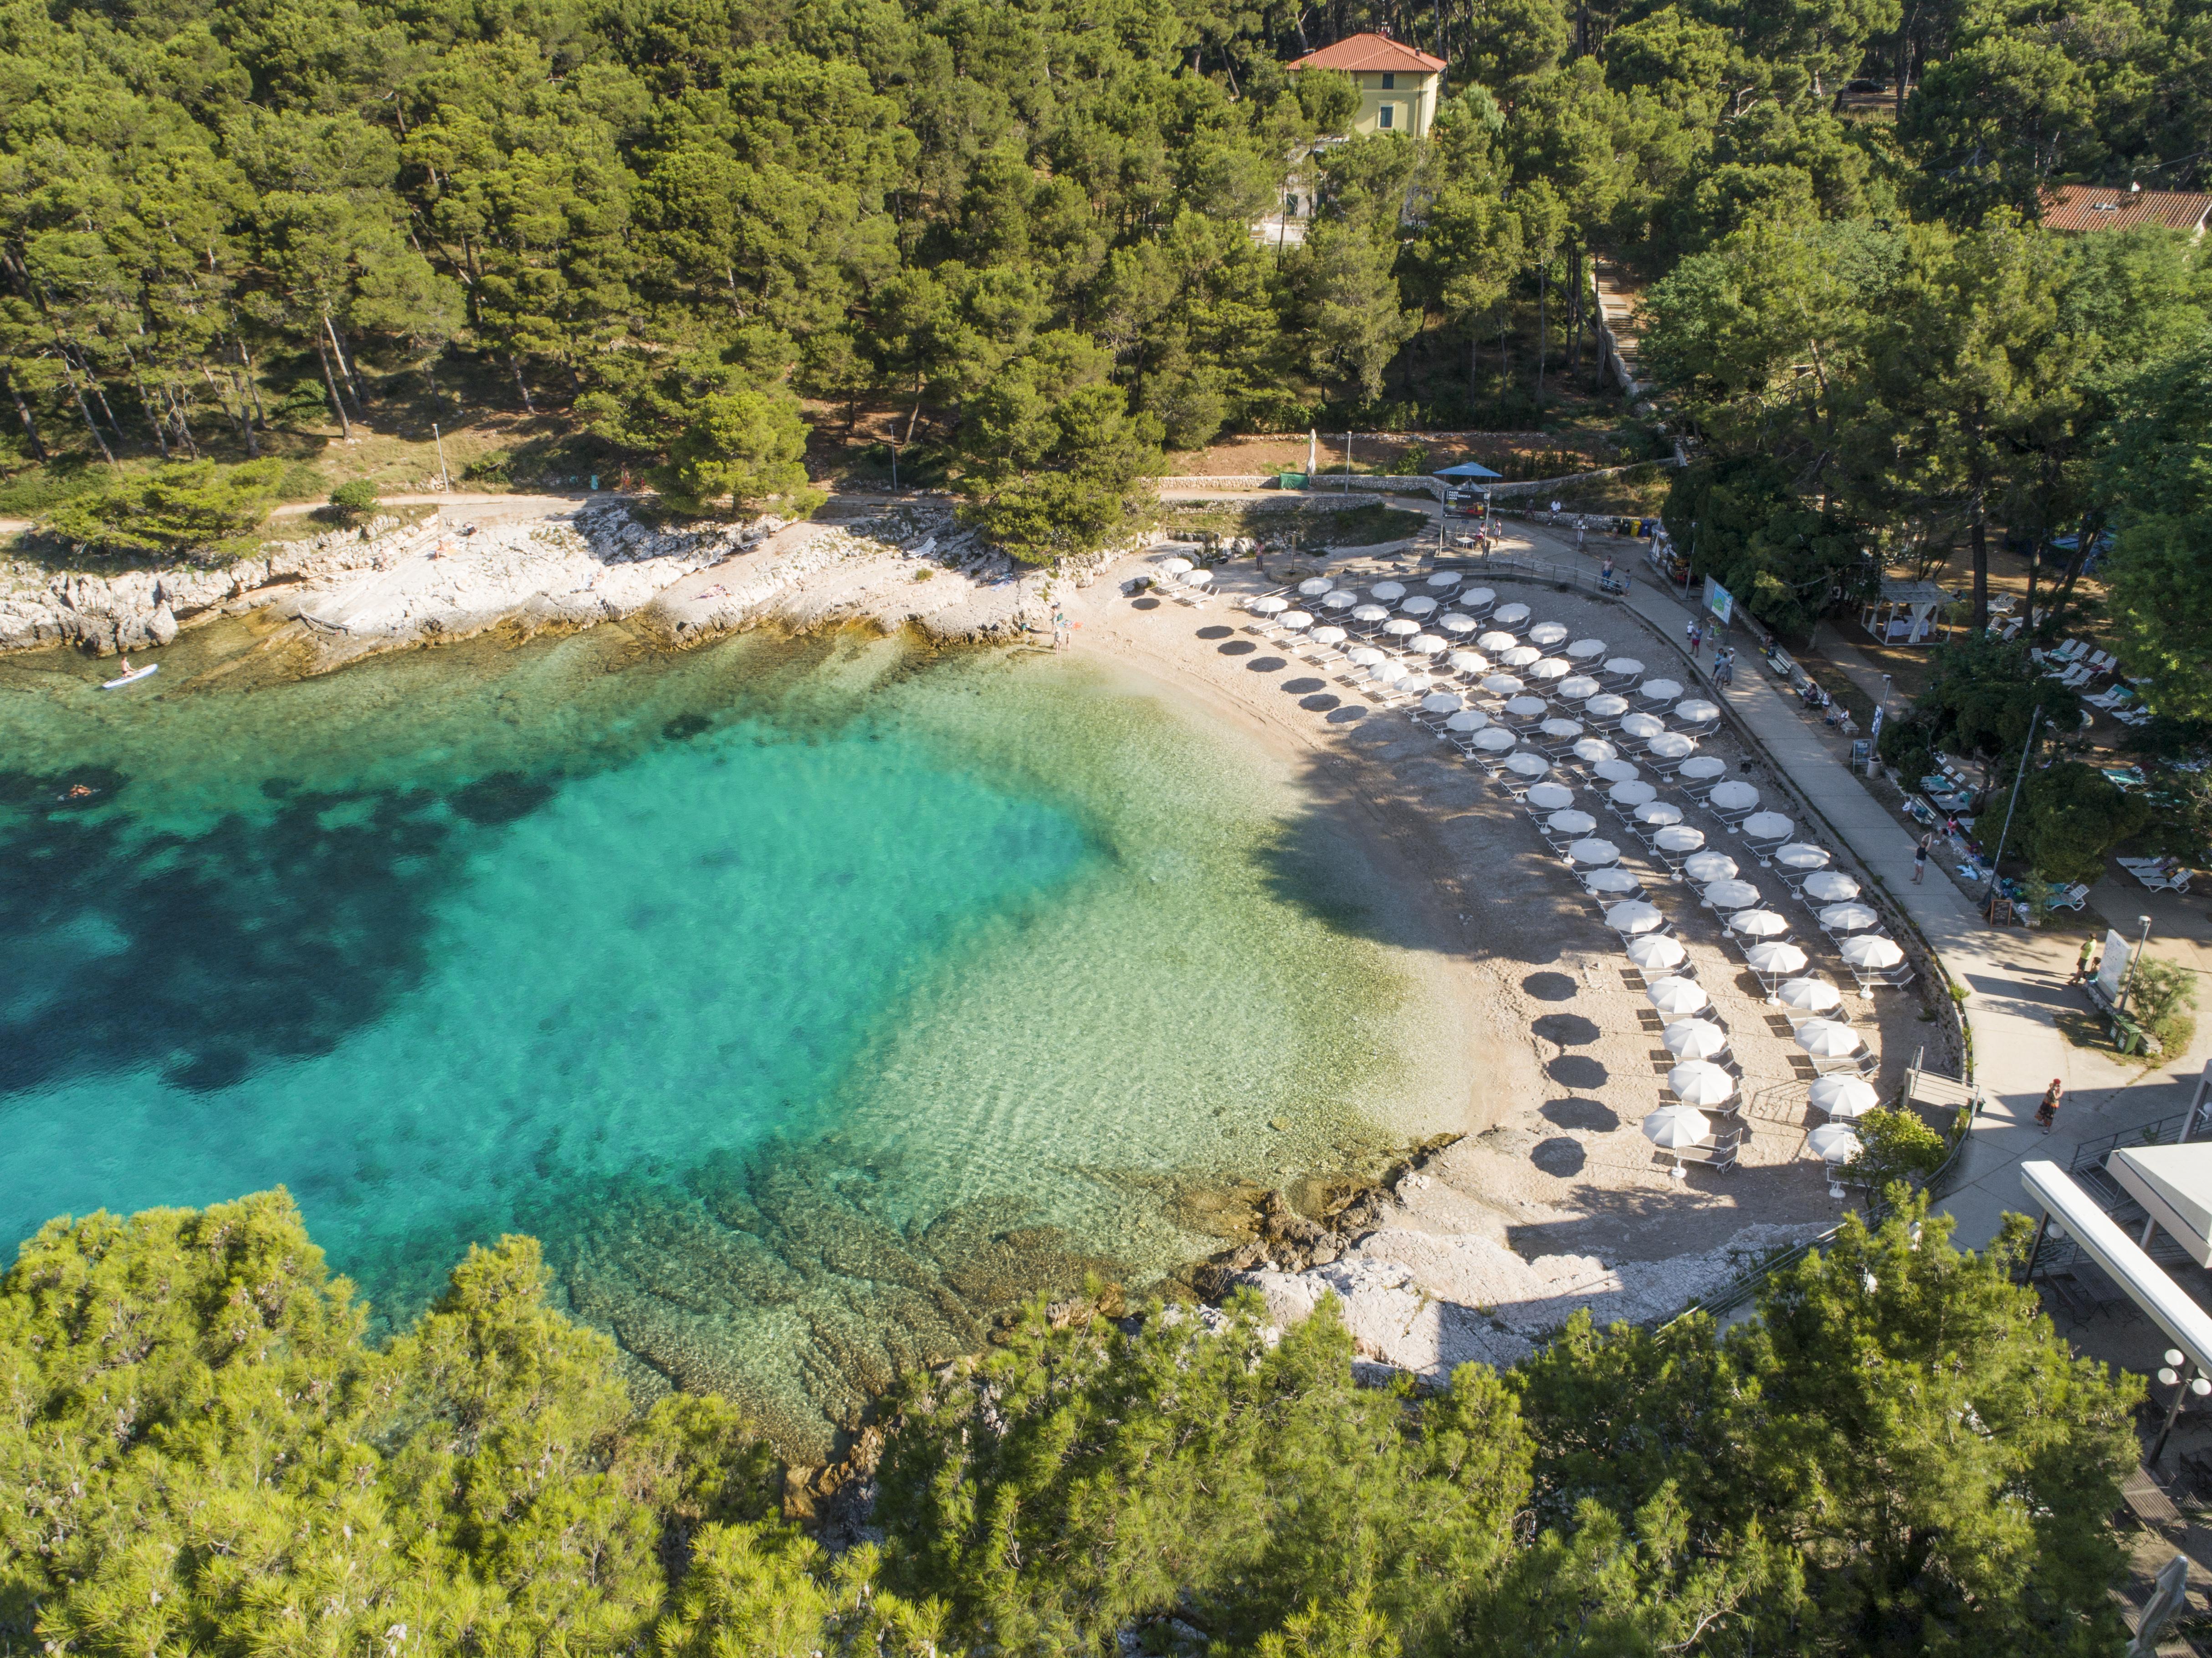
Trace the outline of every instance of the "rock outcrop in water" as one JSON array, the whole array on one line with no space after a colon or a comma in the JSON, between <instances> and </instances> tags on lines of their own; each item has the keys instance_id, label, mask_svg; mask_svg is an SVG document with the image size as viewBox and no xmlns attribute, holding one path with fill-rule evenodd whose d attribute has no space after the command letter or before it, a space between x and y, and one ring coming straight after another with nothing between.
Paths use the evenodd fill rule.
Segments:
<instances>
[{"instance_id":1,"label":"rock outcrop in water","mask_svg":"<svg viewBox=\"0 0 2212 1658\"><path fill-rule=\"evenodd\" d=\"M270 606L295 623L312 672L373 653L512 626L528 633L629 617L668 644L690 644L752 626L807 628L866 622L890 631L910 626L945 641L1009 641L1048 623L1048 576L1025 569L957 527L946 507L905 504L873 520L847 525L762 520L662 525L639 518L628 499L602 498L551 518L465 526L440 519L407 526L388 518L296 543L267 544L257 556L216 568L182 565L106 575L15 564L0 569L0 651L70 643L102 655L169 643L180 628L210 616Z\"/></svg>"}]
</instances>

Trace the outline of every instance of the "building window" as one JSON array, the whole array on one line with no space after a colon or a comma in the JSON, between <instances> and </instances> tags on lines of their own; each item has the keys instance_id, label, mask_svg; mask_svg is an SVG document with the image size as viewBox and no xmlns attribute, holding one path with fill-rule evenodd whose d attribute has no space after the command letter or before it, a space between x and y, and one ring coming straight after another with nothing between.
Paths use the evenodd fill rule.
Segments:
<instances>
[{"instance_id":1,"label":"building window","mask_svg":"<svg viewBox=\"0 0 2212 1658\"><path fill-rule=\"evenodd\" d=\"M1381 77L1381 82L1382 89L1388 90L1395 89L1395 72L1383 72Z\"/></svg>"},{"instance_id":2,"label":"building window","mask_svg":"<svg viewBox=\"0 0 2212 1658\"><path fill-rule=\"evenodd\" d=\"M1395 125L1395 105L1385 102L1379 106L1379 127L1383 130L1391 130Z\"/></svg>"}]
</instances>

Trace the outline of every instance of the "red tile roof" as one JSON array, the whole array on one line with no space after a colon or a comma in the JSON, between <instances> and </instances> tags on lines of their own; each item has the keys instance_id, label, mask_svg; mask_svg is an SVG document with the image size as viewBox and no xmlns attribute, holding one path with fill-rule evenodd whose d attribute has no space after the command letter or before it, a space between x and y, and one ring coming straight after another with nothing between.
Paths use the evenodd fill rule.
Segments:
<instances>
[{"instance_id":1,"label":"red tile roof","mask_svg":"<svg viewBox=\"0 0 2212 1658\"><path fill-rule=\"evenodd\" d=\"M1444 61L1382 35L1369 33L1354 35L1291 63L1290 69L1317 68L1356 72L1382 70L1431 74L1443 72L1447 66Z\"/></svg>"},{"instance_id":2,"label":"red tile roof","mask_svg":"<svg viewBox=\"0 0 2212 1658\"><path fill-rule=\"evenodd\" d=\"M2200 229L2212 210L2212 195L2071 185L2046 189L2041 198L2041 222L2047 228L2077 231L2160 226L2191 232Z\"/></svg>"}]
</instances>

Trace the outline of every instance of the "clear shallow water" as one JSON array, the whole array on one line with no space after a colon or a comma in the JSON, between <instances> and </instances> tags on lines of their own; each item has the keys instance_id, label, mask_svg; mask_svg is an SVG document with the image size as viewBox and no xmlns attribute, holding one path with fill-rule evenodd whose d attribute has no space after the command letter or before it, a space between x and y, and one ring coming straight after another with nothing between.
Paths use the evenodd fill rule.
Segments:
<instances>
[{"instance_id":1,"label":"clear shallow water","mask_svg":"<svg viewBox=\"0 0 2212 1658\"><path fill-rule=\"evenodd\" d=\"M1236 747L1072 662L979 655L926 656L892 642L740 641L664 658L611 629L512 651L484 642L371 663L307 683L274 679L242 623L180 641L151 695L98 693L93 665L65 657L0 662L0 1233L21 1237L52 1214L206 1202L284 1183L321 1244L392 1321L412 1316L469 1242L520 1230L541 1236L571 1309L615 1334L643 1381L725 1388L753 1404L794 1454L811 1455L892 1370L972 1345L991 1312L1088 1272L1135 1284L1206 1248L1196 1198L1225 1181L1354 1159L1377 1143L1410 986L1342 907L1368 880L1356 848L1293 818L1296 798Z\"/></svg>"}]
</instances>

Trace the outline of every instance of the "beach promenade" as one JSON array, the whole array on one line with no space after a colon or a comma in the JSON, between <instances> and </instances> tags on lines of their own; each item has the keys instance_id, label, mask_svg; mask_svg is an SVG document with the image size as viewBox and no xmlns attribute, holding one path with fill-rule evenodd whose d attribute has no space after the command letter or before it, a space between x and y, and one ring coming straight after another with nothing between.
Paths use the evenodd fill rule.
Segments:
<instances>
[{"instance_id":1,"label":"beach promenade","mask_svg":"<svg viewBox=\"0 0 2212 1658\"><path fill-rule=\"evenodd\" d=\"M1713 687L1710 653L1691 657L1684 635L1692 609L1633 569L1626 602L1675 645L1680 665L1727 705L1808 805L1924 935L1954 984L1968 993L1964 1006L1977 1080L1986 1101L1958 1175L1938 1206L1955 1217L1959 1243L1977 1248L1995 1235L2006 1212L2026 1210L2017 1164L2032 1157L2068 1163L2077 1146L2186 1109L2212 1044L2212 1008L2189 1052L2145 1067L2069 1042L2057 1023L2059 1015L2087 1011L2082 993L2069 986L2075 943L2021 929L1988 926L1968 896L1933 862L1920 884L1911 881L1915 836L1869 790L1789 695L1741 645L1732 684ZM2212 963L2203 913L2167 895L2124 889L2111 878L2092 891L2092 902L2132 938L2136 915L2151 916L2152 951L2204 972ZM1508 536L1548 556L1576 557L1571 540L1536 525L1512 525ZM2035 1126L2035 1108L2052 1078L2064 1082L2068 1100L2051 1134ZM1616 552L1616 566L1628 569L1632 558Z\"/></svg>"}]
</instances>

